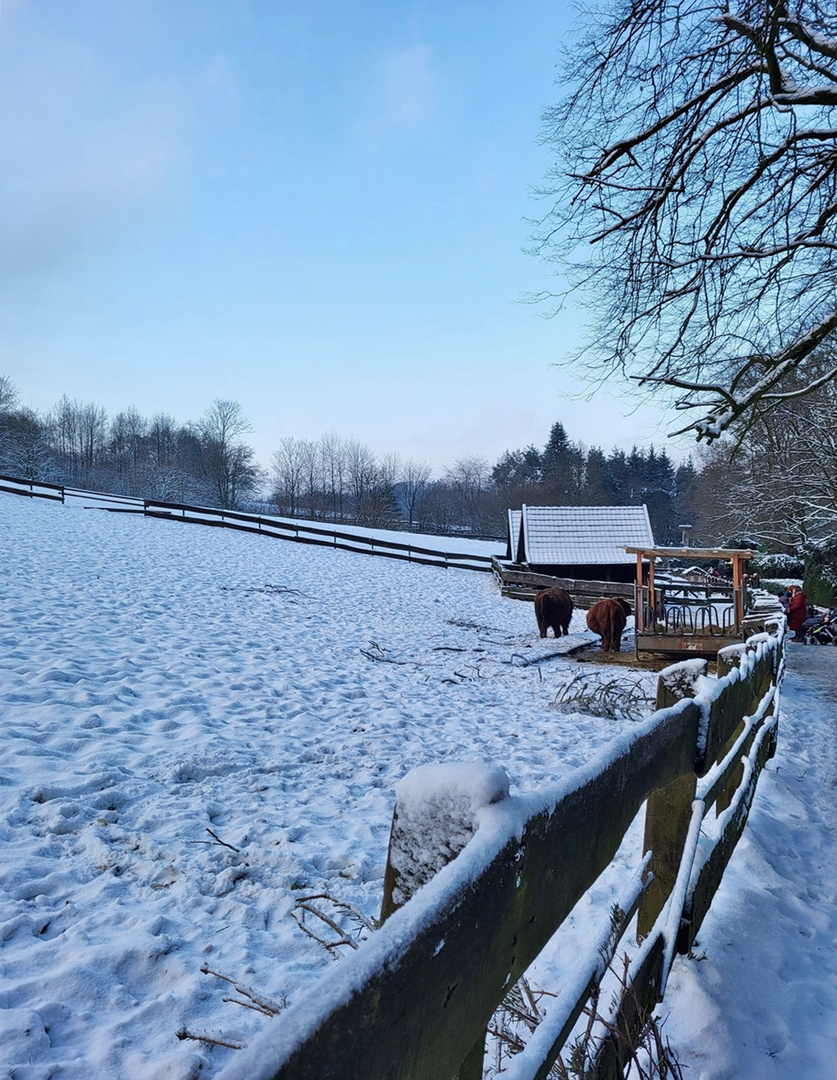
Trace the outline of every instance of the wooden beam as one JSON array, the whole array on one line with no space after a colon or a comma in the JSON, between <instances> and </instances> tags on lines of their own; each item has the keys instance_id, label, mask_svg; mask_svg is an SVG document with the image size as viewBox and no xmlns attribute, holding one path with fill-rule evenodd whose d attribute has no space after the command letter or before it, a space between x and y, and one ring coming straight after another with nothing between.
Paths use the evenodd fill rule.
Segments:
<instances>
[{"instance_id":1,"label":"wooden beam","mask_svg":"<svg viewBox=\"0 0 837 1080\"><path fill-rule=\"evenodd\" d=\"M658 558L681 558L693 561L713 561L719 559L730 560L736 555L745 561L754 557L754 553L748 549L726 549L659 547L645 547L625 546L624 550L630 554L637 554L649 559Z\"/></svg>"}]
</instances>

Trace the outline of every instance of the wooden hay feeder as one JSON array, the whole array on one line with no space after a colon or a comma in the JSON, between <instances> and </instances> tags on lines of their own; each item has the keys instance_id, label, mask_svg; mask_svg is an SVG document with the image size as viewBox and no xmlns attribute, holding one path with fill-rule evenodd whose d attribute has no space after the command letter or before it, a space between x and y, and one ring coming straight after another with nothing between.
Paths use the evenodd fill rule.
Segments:
<instances>
[{"instance_id":1,"label":"wooden hay feeder","mask_svg":"<svg viewBox=\"0 0 837 1080\"><path fill-rule=\"evenodd\" d=\"M754 554L746 549L714 549L655 547L625 547L626 552L636 555L635 615L636 619L636 654L638 658L654 655L681 657L685 654L700 657L714 658L720 648L743 641L747 635L745 620L747 599L743 581L744 565ZM703 583L684 581L655 581L655 559L687 559L690 563L723 561L731 563L732 576Z\"/></svg>"}]
</instances>

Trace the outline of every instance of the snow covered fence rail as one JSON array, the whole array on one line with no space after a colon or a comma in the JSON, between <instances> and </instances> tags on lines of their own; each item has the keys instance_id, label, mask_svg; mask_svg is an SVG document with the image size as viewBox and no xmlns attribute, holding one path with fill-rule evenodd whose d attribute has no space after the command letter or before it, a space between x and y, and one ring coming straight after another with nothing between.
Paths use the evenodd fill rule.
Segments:
<instances>
[{"instance_id":1,"label":"snow covered fence rail","mask_svg":"<svg viewBox=\"0 0 837 1080\"><path fill-rule=\"evenodd\" d=\"M37 481L26 480L0 475L0 491L32 497L37 497L64 502L64 490L61 486Z\"/></svg>"},{"instance_id":2,"label":"snow covered fence rail","mask_svg":"<svg viewBox=\"0 0 837 1080\"><path fill-rule=\"evenodd\" d=\"M472 552L450 552L411 543L402 543L371 534L341 531L335 529L241 512L196 506L72 488L0 475L0 491L61 501L82 500L87 507L125 513L136 513L155 518L234 529L297 542L387 557L421 564L488 572L492 571L492 556Z\"/></svg>"},{"instance_id":3,"label":"snow covered fence rail","mask_svg":"<svg viewBox=\"0 0 837 1080\"><path fill-rule=\"evenodd\" d=\"M121 495L111 493L65 487L64 490L65 500L78 500L84 503L85 508L96 509L119 510L123 512L144 513L143 500L137 497Z\"/></svg>"},{"instance_id":4,"label":"snow covered fence rail","mask_svg":"<svg viewBox=\"0 0 837 1080\"><path fill-rule=\"evenodd\" d=\"M663 994L674 953L690 949L746 821L759 773L776 746L776 697L783 669L784 619L778 619L769 632L721 651L717 677L708 677L706 661L693 659L664 670L658 684L658 711L556 787L528 796L510 796L504 772L487 766L427 767L408 775L398 787L380 930L270 1024L259 1039L230 1062L219 1080L319 1080L327 1076L362 1076L377 1080L480 1080L486 1028L495 1010L613 858L638 812L646 802L644 856L637 856L633 880L626 882L616 907L601 910L601 932L574 942L575 967L527 1044L506 1069L507 1080L544 1080L621 941L630 958L628 986L601 1027L593 1075L611 1080L622 1075L626 1043L613 1033L638 1028ZM636 912L637 945L626 946L624 935Z\"/></svg>"},{"instance_id":5,"label":"snow covered fence rail","mask_svg":"<svg viewBox=\"0 0 837 1080\"><path fill-rule=\"evenodd\" d=\"M239 530L292 541L381 556L429 565L484 571L491 571L491 556L473 553L452 553L408 543L402 543L371 535L341 531L331 528L234 511L197 507L184 504L145 500L145 515L151 517Z\"/></svg>"}]
</instances>

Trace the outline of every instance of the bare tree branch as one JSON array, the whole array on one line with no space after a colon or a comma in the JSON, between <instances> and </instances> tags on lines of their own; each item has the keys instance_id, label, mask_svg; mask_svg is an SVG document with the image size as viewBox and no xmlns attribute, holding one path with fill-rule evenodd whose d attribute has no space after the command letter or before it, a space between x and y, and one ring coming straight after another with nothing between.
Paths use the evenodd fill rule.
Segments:
<instances>
[{"instance_id":1,"label":"bare tree branch","mask_svg":"<svg viewBox=\"0 0 837 1080\"><path fill-rule=\"evenodd\" d=\"M567 285L555 295L588 304L594 311L592 343L569 360L597 386L616 373L631 375L649 390L666 394L676 408L698 414L683 430L710 442L779 394L803 395L818 352L837 332L837 10L816 0L797 0L792 12L786 0L631 0L587 13L589 36L566 56L567 94L545 114L543 139L557 154L547 186L538 193L548 206L534 239L534 251L557 265Z\"/></svg>"}]
</instances>

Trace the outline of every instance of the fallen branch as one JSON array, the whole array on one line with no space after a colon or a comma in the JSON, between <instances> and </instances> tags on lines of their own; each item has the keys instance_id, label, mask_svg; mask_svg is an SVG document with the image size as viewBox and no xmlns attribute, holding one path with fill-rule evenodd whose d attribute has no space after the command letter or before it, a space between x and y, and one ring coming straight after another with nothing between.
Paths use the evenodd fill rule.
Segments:
<instances>
[{"instance_id":1,"label":"fallen branch","mask_svg":"<svg viewBox=\"0 0 837 1080\"><path fill-rule=\"evenodd\" d=\"M638 712L648 711L653 706L653 701L641 679L632 679L626 676L618 676L605 681L591 674L579 673L558 691L551 706L563 712L582 711L592 715L614 719L635 719Z\"/></svg>"},{"instance_id":2,"label":"fallen branch","mask_svg":"<svg viewBox=\"0 0 837 1080\"><path fill-rule=\"evenodd\" d=\"M279 1001L252 988L240 983L235 979L209 968L205 963L200 969L202 973L212 975L231 984L238 993L249 999L249 1002L227 997L223 999L246 1007L255 1009L269 1016L273 1016L284 1009L287 1005L287 1001L283 999Z\"/></svg>"},{"instance_id":3,"label":"fallen branch","mask_svg":"<svg viewBox=\"0 0 837 1080\"><path fill-rule=\"evenodd\" d=\"M235 852L240 852L240 849L220 839L215 832L208 828L207 827L206 832L210 834L217 842L217 843L234 851Z\"/></svg>"},{"instance_id":4,"label":"fallen branch","mask_svg":"<svg viewBox=\"0 0 837 1080\"><path fill-rule=\"evenodd\" d=\"M245 1049L247 1044L222 1035L216 1036L203 1032L194 1032L190 1031L183 1026L176 1031L176 1037L180 1040L192 1040L225 1047L237 1050Z\"/></svg>"},{"instance_id":5,"label":"fallen branch","mask_svg":"<svg viewBox=\"0 0 837 1080\"><path fill-rule=\"evenodd\" d=\"M409 662L403 661L395 660L388 656L385 650L376 641L370 641L371 650L360 649L362 655L373 661L380 662L384 662L399 665L404 665Z\"/></svg>"},{"instance_id":6,"label":"fallen branch","mask_svg":"<svg viewBox=\"0 0 837 1080\"><path fill-rule=\"evenodd\" d=\"M347 944L352 949L358 949L358 942L338 924L337 920L313 905L313 901L323 900L331 904L340 914L347 916L358 924L357 933L360 940L365 940L361 933L364 928L371 932L377 930L377 923L366 916L352 905L339 900L327 893L322 893L300 898L291 913L300 928L309 936L335 955L332 951ZM335 933L336 939L329 940L317 933L305 921L306 913L320 920Z\"/></svg>"}]
</instances>

